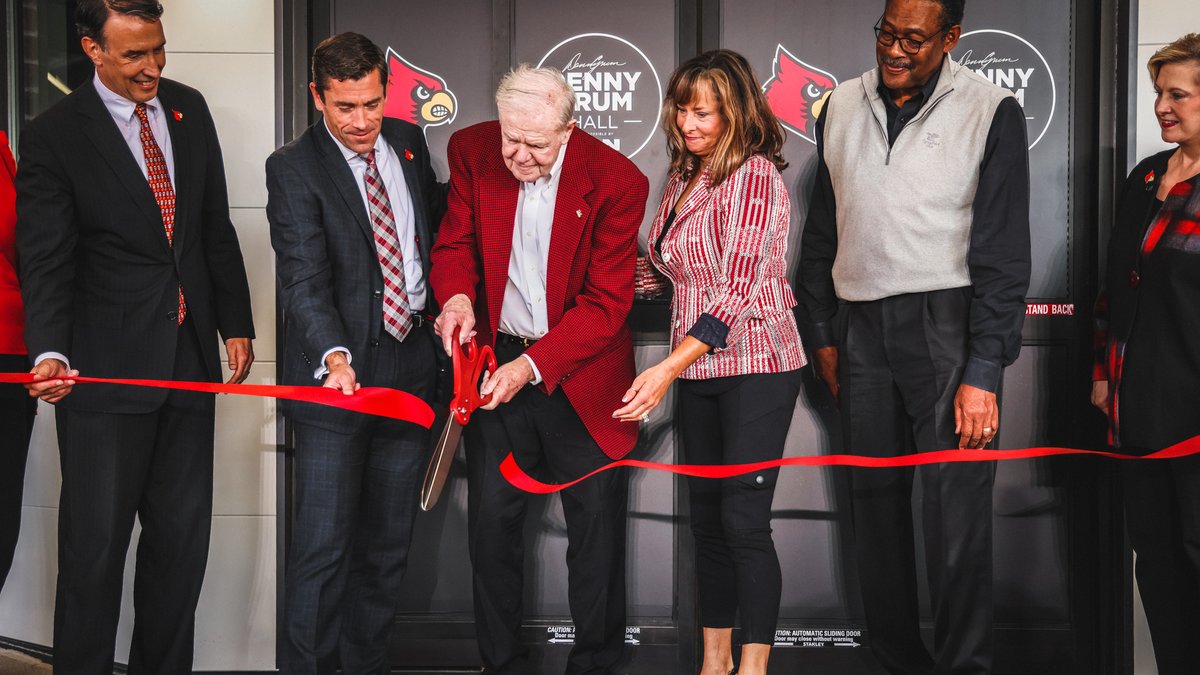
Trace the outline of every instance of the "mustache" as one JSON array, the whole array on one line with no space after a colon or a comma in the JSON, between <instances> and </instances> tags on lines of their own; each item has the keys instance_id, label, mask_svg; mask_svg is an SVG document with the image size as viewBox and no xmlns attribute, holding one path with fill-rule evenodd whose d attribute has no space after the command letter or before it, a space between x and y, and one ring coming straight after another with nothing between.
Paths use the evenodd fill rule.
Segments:
<instances>
[{"instance_id":1,"label":"mustache","mask_svg":"<svg viewBox=\"0 0 1200 675\"><path fill-rule=\"evenodd\" d=\"M882 60L887 67L912 69L912 62L906 59L886 57Z\"/></svg>"}]
</instances>

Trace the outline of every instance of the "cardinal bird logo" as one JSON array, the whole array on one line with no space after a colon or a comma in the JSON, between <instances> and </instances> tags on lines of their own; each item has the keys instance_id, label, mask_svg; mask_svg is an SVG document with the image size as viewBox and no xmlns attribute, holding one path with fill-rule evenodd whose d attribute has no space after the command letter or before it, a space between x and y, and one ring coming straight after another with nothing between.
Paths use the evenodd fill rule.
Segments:
<instances>
[{"instance_id":1,"label":"cardinal bird logo","mask_svg":"<svg viewBox=\"0 0 1200 675\"><path fill-rule=\"evenodd\" d=\"M797 58L780 44L777 48L773 65L773 77L763 84L764 93L770 106L785 128L811 142L815 143L814 131L817 118L829 95L839 82L832 75L807 64Z\"/></svg>"},{"instance_id":2,"label":"cardinal bird logo","mask_svg":"<svg viewBox=\"0 0 1200 675\"><path fill-rule=\"evenodd\" d=\"M387 53L389 74L384 115L410 122L419 126L426 132L429 127L447 124L453 121L457 112L457 103L453 92L447 89L445 81L440 76L415 66L389 47Z\"/></svg>"}]
</instances>

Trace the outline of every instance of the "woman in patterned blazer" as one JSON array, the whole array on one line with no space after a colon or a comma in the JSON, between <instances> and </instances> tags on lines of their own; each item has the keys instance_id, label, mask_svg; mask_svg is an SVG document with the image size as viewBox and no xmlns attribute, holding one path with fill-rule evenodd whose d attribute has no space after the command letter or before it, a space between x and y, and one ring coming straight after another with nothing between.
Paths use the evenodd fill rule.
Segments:
<instances>
[{"instance_id":1,"label":"woman in patterned blazer","mask_svg":"<svg viewBox=\"0 0 1200 675\"><path fill-rule=\"evenodd\" d=\"M735 52L715 49L689 60L673 73L660 117L671 157L670 176L650 232L652 262L673 284L671 355L638 375L614 416L627 421L642 419L660 400L676 377L683 444L688 463L707 464L759 462L781 457L806 360L792 312L795 301L786 277L786 250L791 205L781 176L783 132L745 58ZM724 480L690 479L689 488L704 645L703 675L723 675L734 670L730 639L735 617L740 615L743 647L738 671L743 675L765 675L780 603L781 571L771 535L770 516L777 469Z\"/></svg>"}]
</instances>

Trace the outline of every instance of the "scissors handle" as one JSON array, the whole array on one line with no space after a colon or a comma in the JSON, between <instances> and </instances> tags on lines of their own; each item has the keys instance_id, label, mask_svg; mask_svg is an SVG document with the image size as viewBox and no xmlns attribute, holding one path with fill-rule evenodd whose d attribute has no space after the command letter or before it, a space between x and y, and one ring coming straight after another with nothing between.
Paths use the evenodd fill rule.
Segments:
<instances>
[{"instance_id":1,"label":"scissors handle","mask_svg":"<svg viewBox=\"0 0 1200 675\"><path fill-rule=\"evenodd\" d=\"M475 410L491 401L491 395L479 396L479 382L485 370L489 373L495 372L498 366L493 349L487 345L480 347L473 336L466 343L462 343L452 351L452 359L454 374L454 397L451 403L451 411L457 421L464 426L468 423L471 413Z\"/></svg>"}]
</instances>

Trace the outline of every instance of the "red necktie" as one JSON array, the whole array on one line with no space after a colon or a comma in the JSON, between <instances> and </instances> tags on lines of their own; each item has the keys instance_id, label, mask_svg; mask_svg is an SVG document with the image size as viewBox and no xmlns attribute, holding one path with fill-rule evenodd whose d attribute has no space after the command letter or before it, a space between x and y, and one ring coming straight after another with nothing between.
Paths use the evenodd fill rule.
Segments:
<instances>
[{"instance_id":1,"label":"red necktie","mask_svg":"<svg viewBox=\"0 0 1200 675\"><path fill-rule=\"evenodd\" d=\"M385 330L401 342L412 327L411 312L402 268L403 260L389 198L375 162L375 149L366 154L361 156L367 164L364 179L369 205L369 215L373 225L373 233L385 287L383 298L383 317Z\"/></svg>"},{"instance_id":2,"label":"red necktie","mask_svg":"<svg viewBox=\"0 0 1200 675\"><path fill-rule=\"evenodd\" d=\"M145 103L136 105L135 111L140 123L139 137L142 143L149 184L160 210L169 246L173 248L173 238L175 218L175 194L168 171L165 159L149 125ZM186 303L180 286L178 290L178 324L182 324L186 316Z\"/></svg>"}]
</instances>

